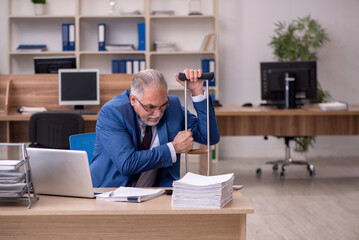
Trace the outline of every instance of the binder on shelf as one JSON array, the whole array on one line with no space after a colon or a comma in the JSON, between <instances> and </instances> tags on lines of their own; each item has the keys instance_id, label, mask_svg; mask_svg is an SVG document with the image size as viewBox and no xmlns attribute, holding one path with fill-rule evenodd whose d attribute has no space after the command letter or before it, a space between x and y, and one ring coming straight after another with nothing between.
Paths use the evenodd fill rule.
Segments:
<instances>
[{"instance_id":1,"label":"binder on shelf","mask_svg":"<svg viewBox=\"0 0 359 240\"><path fill-rule=\"evenodd\" d=\"M140 61L139 65L140 65L139 71L145 70L146 68L146 64L145 59L141 59L138 61Z\"/></svg>"},{"instance_id":2,"label":"binder on shelf","mask_svg":"<svg viewBox=\"0 0 359 240\"><path fill-rule=\"evenodd\" d=\"M106 43L106 24L102 23L101 23L99 24L98 25L98 50L101 51L106 51L105 45Z\"/></svg>"},{"instance_id":3,"label":"binder on shelf","mask_svg":"<svg viewBox=\"0 0 359 240\"><path fill-rule=\"evenodd\" d=\"M145 59L120 59L122 60L117 59L113 59L112 62L112 73L117 73L134 74L145 69Z\"/></svg>"},{"instance_id":4,"label":"binder on shelf","mask_svg":"<svg viewBox=\"0 0 359 240\"><path fill-rule=\"evenodd\" d=\"M128 74L132 74L133 72L133 60L128 59L127 61L126 59L126 73Z\"/></svg>"},{"instance_id":5,"label":"binder on shelf","mask_svg":"<svg viewBox=\"0 0 359 240\"><path fill-rule=\"evenodd\" d=\"M47 48L46 44L34 44L36 45L28 44L20 44L16 50L18 52L39 52L46 51L47 49Z\"/></svg>"},{"instance_id":6,"label":"binder on shelf","mask_svg":"<svg viewBox=\"0 0 359 240\"><path fill-rule=\"evenodd\" d=\"M128 60L120 60L119 63L119 73L126 73L126 61Z\"/></svg>"},{"instance_id":7,"label":"binder on shelf","mask_svg":"<svg viewBox=\"0 0 359 240\"><path fill-rule=\"evenodd\" d=\"M112 62L112 73L119 73L119 60L115 59L113 59Z\"/></svg>"},{"instance_id":8,"label":"binder on shelf","mask_svg":"<svg viewBox=\"0 0 359 240\"><path fill-rule=\"evenodd\" d=\"M69 29L68 39L69 37L68 50L70 51L74 51L75 49L75 25L74 23L70 23L69 26L68 31Z\"/></svg>"},{"instance_id":9,"label":"binder on shelf","mask_svg":"<svg viewBox=\"0 0 359 240\"><path fill-rule=\"evenodd\" d=\"M68 46L69 42L69 24L64 23L63 25L62 23L62 49L63 51L67 51L69 50Z\"/></svg>"},{"instance_id":10,"label":"binder on shelf","mask_svg":"<svg viewBox=\"0 0 359 240\"><path fill-rule=\"evenodd\" d=\"M133 72L131 72L135 74L139 72L140 66L140 60L134 59L133 62Z\"/></svg>"},{"instance_id":11,"label":"binder on shelf","mask_svg":"<svg viewBox=\"0 0 359 240\"><path fill-rule=\"evenodd\" d=\"M202 65L202 72L215 72L215 60L213 59L202 59L201 63ZM209 86L215 86L215 77L213 81L209 81ZM206 82L204 82L204 87L206 84Z\"/></svg>"},{"instance_id":12,"label":"binder on shelf","mask_svg":"<svg viewBox=\"0 0 359 240\"><path fill-rule=\"evenodd\" d=\"M145 23L138 23L138 50L143 51L147 50L146 49L145 38Z\"/></svg>"}]
</instances>

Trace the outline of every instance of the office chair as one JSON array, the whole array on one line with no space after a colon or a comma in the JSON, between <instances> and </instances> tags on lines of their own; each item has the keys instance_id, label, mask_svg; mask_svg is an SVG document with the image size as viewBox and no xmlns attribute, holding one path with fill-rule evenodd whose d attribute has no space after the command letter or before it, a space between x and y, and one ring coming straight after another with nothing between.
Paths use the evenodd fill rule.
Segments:
<instances>
[{"instance_id":1,"label":"office chair","mask_svg":"<svg viewBox=\"0 0 359 240\"><path fill-rule=\"evenodd\" d=\"M32 147L46 148L65 149L69 149L69 137L74 134L83 133L83 119L81 115L74 113L64 113L44 112L34 114L30 117L29 128L29 139L31 143L29 146Z\"/></svg>"},{"instance_id":2,"label":"office chair","mask_svg":"<svg viewBox=\"0 0 359 240\"><path fill-rule=\"evenodd\" d=\"M315 171L314 166L310 164L306 161L297 160L293 160L291 156L290 141L296 139L293 137L284 137L285 145L285 158L284 160L270 161L264 163L258 166L256 171L257 175L257 176L261 174L261 170L264 165L269 164L273 165L272 167L273 171L277 171L278 169L278 165L282 165L281 167L281 171L280 176L284 176L286 167L290 165L291 164L306 165L308 171L311 176L315 176Z\"/></svg>"},{"instance_id":3,"label":"office chair","mask_svg":"<svg viewBox=\"0 0 359 240\"><path fill-rule=\"evenodd\" d=\"M91 164L92 160L93 153L96 141L96 132L90 132L92 133L87 133L72 135L69 138L70 146L70 150L83 150L87 152L89 164Z\"/></svg>"}]
</instances>

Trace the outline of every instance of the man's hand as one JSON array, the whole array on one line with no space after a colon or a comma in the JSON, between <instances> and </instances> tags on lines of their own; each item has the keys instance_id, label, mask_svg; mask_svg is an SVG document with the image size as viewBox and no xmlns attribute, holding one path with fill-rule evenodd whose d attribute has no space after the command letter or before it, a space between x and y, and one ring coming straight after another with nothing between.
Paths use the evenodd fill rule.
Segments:
<instances>
[{"instance_id":1,"label":"man's hand","mask_svg":"<svg viewBox=\"0 0 359 240\"><path fill-rule=\"evenodd\" d=\"M189 79L189 81L187 83L187 87L191 92L192 96L196 96L204 94L203 85L204 80L198 80L198 78L202 76L202 70L200 69L196 70L192 69L186 69L183 71L185 74L187 79ZM175 77L178 82L183 86L184 86L184 81L179 80L178 76L179 75L175 74Z\"/></svg>"},{"instance_id":2,"label":"man's hand","mask_svg":"<svg viewBox=\"0 0 359 240\"><path fill-rule=\"evenodd\" d=\"M180 131L176 136L172 142L173 145L177 154L180 153L186 153L190 151L193 147L193 139L191 130L190 128L187 132L183 131Z\"/></svg>"}]
</instances>

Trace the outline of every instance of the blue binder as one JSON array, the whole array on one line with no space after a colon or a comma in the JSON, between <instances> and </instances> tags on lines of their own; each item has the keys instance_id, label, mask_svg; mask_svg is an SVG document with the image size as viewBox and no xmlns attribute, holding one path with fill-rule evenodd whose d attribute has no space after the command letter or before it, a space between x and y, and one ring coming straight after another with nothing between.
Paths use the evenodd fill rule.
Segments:
<instances>
[{"instance_id":1,"label":"blue binder","mask_svg":"<svg viewBox=\"0 0 359 240\"><path fill-rule=\"evenodd\" d=\"M67 51L69 50L68 46L69 42L69 24L64 23L63 25L62 23L62 49L63 51Z\"/></svg>"},{"instance_id":2,"label":"blue binder","mask_svg":"<svg viewBox=\"0 0 359 240\"><path fill-rule=\"evenodd\" d=\"M120 60L119 63L119 73L126 73L126 64L127 60Z\"/></svg>"},{"instance_id":3,"label":"blue binder","mask_svg":"<svg viewBox=\"0 0 359 240\"><path fill-rule=\"evenodd\" d=\"M138 46L138 50L143 51L147 50L146 49L145 38L146 38L145 33L145 23L138 23L138 42L139 40Z\"/></svg>"},{"instance_id":4,"label":"blue binder","mask_svg":"<svg viewBox=\"0 0 359 240\"><path fill-rule=\"evenodd\" d=\"M214 72L215 70L215 60L213 59L202 59L201 63L202 67L202 71L203 73L210 72ZM215 86L215 79L211 81L209 81L209 86ZM206 86L206 82L204 82L204 86Z\"/></svg>"},{"instance_id":5,"label":"blue binder","mask_svg":"<svg viewBox=\"0 0 359 240\"><path fill-rule=\"evenodd\" d=\"M120 73L119 68L119 60L115 59L113 59L112 62L112 73Z\"/></svg>"},{"instance_id":6,"label":"blue binder","mask_svg":"<svg viewBox=\"0 0 359 240\"><path fill-rule=\"evenodd\" d=\"M98 50L100 51L104 51L106 50L105 46L106 38L106 25L107 24L102 23L98 24Z\"/></svg>"}]
</instances>

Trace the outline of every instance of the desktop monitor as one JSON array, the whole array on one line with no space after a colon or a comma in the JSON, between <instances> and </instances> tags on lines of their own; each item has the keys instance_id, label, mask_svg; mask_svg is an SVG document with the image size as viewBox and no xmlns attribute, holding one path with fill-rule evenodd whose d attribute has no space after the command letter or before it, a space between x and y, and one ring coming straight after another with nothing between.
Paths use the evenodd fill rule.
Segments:
<instances>
[{"instance_id":1,"label":"desktop monitor","mask_svg":"<svg viewBox=\"0 0 359 240\"><path fill-rule=\"evenodd\" d=\"M280 108L295 108L306 103L311 103L317 98L317 76L316 61L295 61L293 62L260 62L261 78L261 96L262 100L266 100L266 105L274 105Z\"/></svg>"},{"instance_id":2,"label":"desktop monitor","mask_svg":"<svg viewBox=\"0 0 359 240\"><path fill-rule=\"evenodd\" d=\"M67 69L60 69L58 74L59 78L59 105L75 105L75 109L83 109L85 105L99 105L100 103L99 75L99 69L81 69L77 70Z\"/></svg>"},{"instance_id":3,"label":"desktop monitor","mask_svg":"<svg viewBox=\"0 0 359 240\"><path fill-rule=\"evenodd\" d=\"M59 68L60 69L76 69L76 57L72 56L68 56L64 57L35 57L34 60L34 70L36 74L41 73L58 73Z\"/></svg>"}]
</instances>

